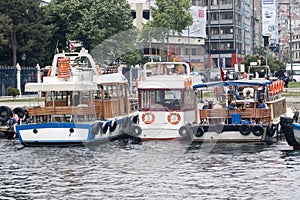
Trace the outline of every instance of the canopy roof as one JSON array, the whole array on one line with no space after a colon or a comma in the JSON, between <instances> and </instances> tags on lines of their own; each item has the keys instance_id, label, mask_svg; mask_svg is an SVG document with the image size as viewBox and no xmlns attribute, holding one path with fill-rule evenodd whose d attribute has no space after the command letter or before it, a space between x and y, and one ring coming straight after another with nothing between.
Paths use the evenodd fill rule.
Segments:
<instances>
[{"instance_id":1,"label":"canopy roof","mask_svg":"<svg viewBox=\"0 0 300 200\"><path fill-rule=\"evenodd\" d=\"M28 92L38 92L43 91L47 92L52 91L82 91L97 90L97 84L93 82L53 82L51 83L27 83L25 86L25 91Z\"/></svg>"},{"instance_id":2,"label":"canopy roof","mask_svg":"<svg viewBox=\"0 0 300 200\"><path fill-rule=\"evenodd\" d=\"M210 82L206 83L202 83L194 85L193 86L194 89L201 88L206 88L216 86L235 86L233 87L240 86L266 86L272 84L272 81L264 79L256 79L252 80L244 79L239 79L241 80L226 81Z\"/></svg>"}]
</instances>

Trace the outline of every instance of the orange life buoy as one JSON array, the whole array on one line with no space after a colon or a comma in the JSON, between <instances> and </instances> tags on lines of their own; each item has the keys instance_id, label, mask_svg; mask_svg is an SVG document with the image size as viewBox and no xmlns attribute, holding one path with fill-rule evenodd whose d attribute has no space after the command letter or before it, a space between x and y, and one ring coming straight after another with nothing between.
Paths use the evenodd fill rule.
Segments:
<instances>
[{"instance_id":1,"label":"orange life buoy","mask_svg":"<svg viewBox=\"0 0 300 200\"><path fill-rule=\"evenodd\" d=\"M167 117L168 122L171 124L175 125L179 123L181 119L181 117L179 113L175 112L170 112Z\"/></svg>"},{"instance_id":2,"label":"orange life buoy","mask_svg":"<svg viewBox=\"0 0 300 200\"><path fill-rule=\"evenodd\" d=\"M146 124L150 124L154 122L155 118L154 114L152 112L148 111L149 112L146 112L142 114L142 121Z\"/></svg>"}]
</instances>

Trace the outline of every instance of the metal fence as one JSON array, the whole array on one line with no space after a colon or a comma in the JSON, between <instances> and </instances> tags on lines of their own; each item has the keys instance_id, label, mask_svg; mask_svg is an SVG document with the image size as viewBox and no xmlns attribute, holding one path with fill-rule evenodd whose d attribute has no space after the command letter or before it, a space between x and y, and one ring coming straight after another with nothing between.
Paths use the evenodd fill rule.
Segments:
<instances>
[{"instance_id":1,"label":"metal fence","mask_svg":"<svg viewBox=\"0 0 300 200\"><path fill-rule=\"evenodd\" d=\"M7 96L7 88L11 87L16 88L17 88L17 71L16 67L6 66L0 66L0 77L1 83L0 92L0 96ZM29 94L24 91L25 84L28 82L37 82L37 71L36 67L23 67L25 68L21 68L21 93L24 94Z\"/></svg>"}]
</instances>

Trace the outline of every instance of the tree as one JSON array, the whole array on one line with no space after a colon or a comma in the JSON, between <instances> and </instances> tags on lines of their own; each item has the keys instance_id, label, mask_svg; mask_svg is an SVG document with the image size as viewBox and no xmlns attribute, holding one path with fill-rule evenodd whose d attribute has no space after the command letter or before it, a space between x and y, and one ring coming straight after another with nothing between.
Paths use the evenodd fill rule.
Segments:
<instances>
[{"instance_id":1,"label":"tree","mask_svg":"<svg viewBox=\"0 0 300 200\"><path fill-rule=\"evenodd\" d=\"M45 10L44 15L45 13L46 24L52 26L49 50L50 49L56 49L57 46L60 49L65 49L68 40L78 40L82 41L85 48L90 50L94 48L98 45L112 36L124 31L126 31L134 28L132 19L130 6L127 0L52 0Z\"/></svg>"},{"instance_id":2,"label":"tree","mask_svg":"<svg viewBox=\"0 0 300 200\"><path fill-rule=\"evenodd\" d=\"M156 0L156 7L151 7L151 12L152 20L147 23L144 27L141 36L142 34L143 41L151 41L151 37L159 41L163 41L166 39L167 43L169 43L169 39L170 33L176 33L180 35L188 26L192 25L193 21L192 15L189 13L190 5L191 7L190 0Z\"/></svg>"},{"instance_id":3,"label":"tree","mask_svg":"<svg viewBox=\"0 0 300 200\"><path fill-rule=\"evenodd\" d=\"M40 2L35 0L13 0L15 1L0 0L0 19L1 23L0 35L5 39L1 43L2 49L2 53L5 52L5 56L6 57L1 57L2 62L10 63L15 66L17 62L21 62L21 54L26 53L27 55L27 63L33 65L34 65L40 62L40 56L44 51L48 35L47 34L48 31L46 26L42 23L42 11L40 6ZM12 52L8 55L6 52ZM3 30L2 27L6 27Z\"/></svg>"},{"instance_id":4,"label":"tree","mask_svg":"<svg viewBox=\"0 0 300 200\"><path fill-rule=\"evenodd\" d=\"M15 99L16 96L19 95L20 95L20 91L16 88L9 87L8 86L7 91L8 96L11 96Z\"/></svg>"}]
</instances>

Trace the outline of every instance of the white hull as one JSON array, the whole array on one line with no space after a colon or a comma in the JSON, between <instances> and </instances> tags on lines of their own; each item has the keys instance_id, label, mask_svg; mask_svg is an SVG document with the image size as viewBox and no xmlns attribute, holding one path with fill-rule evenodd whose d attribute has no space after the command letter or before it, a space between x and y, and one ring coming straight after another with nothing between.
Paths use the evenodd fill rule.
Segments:
<instances>
[{"instance_id":1,"label":"white hull","mask_svg":"<svg viewBox=\"0 0 300 200\"><path fill-rule=\"evenodd\" d=\"M168 120L168 116L170 112L154 112L156 111L152 112L155 117L155 120L149 124L144 123L142 117L142 111L140 115L139 114L139 119L140 123L139 124L142 130L142 134L139 137L143 140L170 140L179 139L183 137L179 134L179 128L185 124L191 123L196 120L195 119L194 115L194 111L181 112L177 112L181 117L180 116L180 121L176 124L171 124Z\"/></svg>"}]
</instances>

